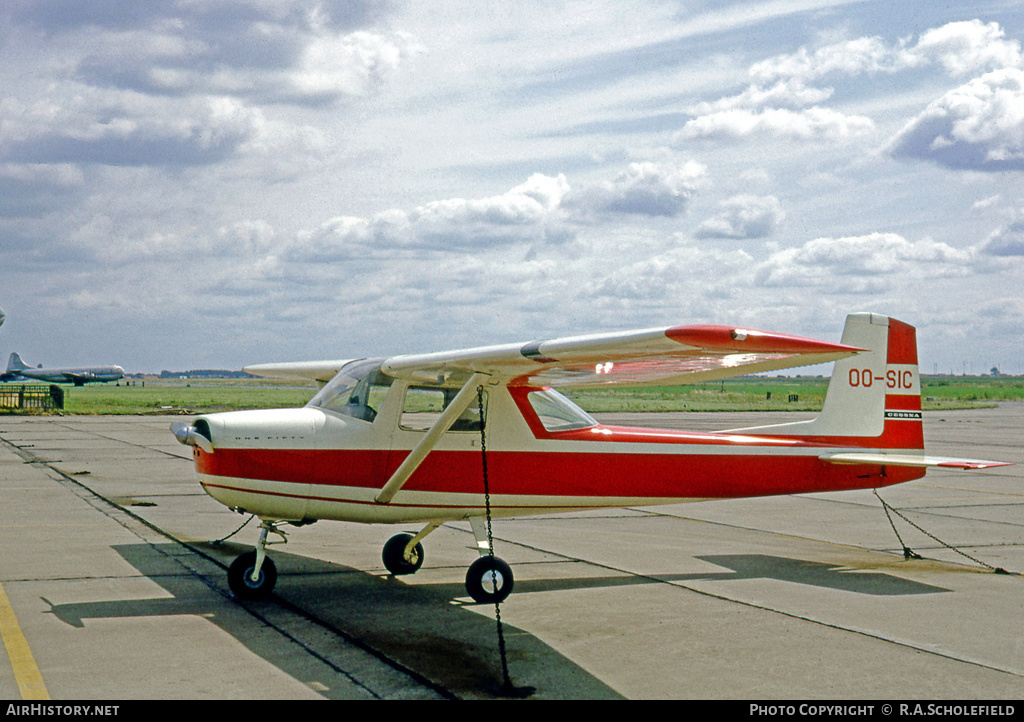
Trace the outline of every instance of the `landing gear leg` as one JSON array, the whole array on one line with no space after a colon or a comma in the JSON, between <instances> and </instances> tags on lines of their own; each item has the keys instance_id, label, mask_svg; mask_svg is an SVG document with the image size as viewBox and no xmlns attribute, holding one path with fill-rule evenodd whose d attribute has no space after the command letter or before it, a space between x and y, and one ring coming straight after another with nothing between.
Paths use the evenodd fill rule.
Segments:
<instances>
[{"instance_id":1,"label":"landing gear leg","mask_svg":"<svg viewBox=\"0 0 1024 722\"><path fill-rule=\"evenodd\" d=\"M508 597L513 589L514 580L511 568L507 563L491 554L491 542L488 536L485 520L480 517L471 517L470 521L476 542L476 547L481 556L469 567L466 577L466 589L472 599L479 603L499 603Z\"/></svg>"},{"instance_id":2,"label":"landing gear leg","mask_svg":"<svg viewBox=\"0 0 1024 722\"><path fill-rule=\"evenodd\" d=\"M275 586L277 578L276 564L266 555L266 545L287 542L285 535L277 526L278 522L263 519L258 542L254 550L243 554L236 558L229 568L228 573L229 586L234 594L241 599L258 599L269 595ZM277 542L267 542L269 532L281 536L282 540Z\"/></svg>"},{"instance_id":3,"label":"landing gear leg","mask_svg":"<svg viewBox=\"0 0 1024 722\"><path fill-rule=\"evenodd\" d=\"M420 542L428 535L439 527L441 523L430 523L419 533L415 537L408 534L398 534L389 539L382 550L382 561L389 572L396 576L412 574L419 570L425 558L423 547Z\"/></svg>"}]
</instances>

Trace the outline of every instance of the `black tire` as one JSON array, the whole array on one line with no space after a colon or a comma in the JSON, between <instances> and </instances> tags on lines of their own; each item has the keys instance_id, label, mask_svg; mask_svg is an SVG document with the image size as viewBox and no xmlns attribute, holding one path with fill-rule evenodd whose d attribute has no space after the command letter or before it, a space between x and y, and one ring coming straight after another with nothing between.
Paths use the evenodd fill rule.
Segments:
<instances>
[{"instance_id":1,"label":"black tire","mask_svg":"<svg viewBox=\"0 0 1024 722\"><path fill-rule=\"evenodd\" d=\"M234 594L241 599L259 599L265 597L271 593L277 581L277 573L275 564L269 557L265 558L257 581L252 581L251 576L256 564L256 551L251 551L238 556L230 566L228 572L228 578L229 586Z\"/></svg>"},{"instance_id":2,"label":"black tire","mask_svg":"<svg viewBox=\"0 0 1024 722\"><path fill-rule=\"evenodd\" d=\"M422 545L417 543L414 548L415 560L410 563L404 557L404 550L408 543L413 537L408 534L398 534L389 539L384 546L382 552L382 560L387 570L393 575L397 576L413 574L420 569L424 560L424 551Z\"/></svg>"},{"instance_id":3,"label":"black tire","mask_svg":"<svg viewBox=\"0 0 1024 722\"><path fill-rule=\"evenodd\" d=\"M477 560L469 567L466 577L466 589L470 596L478 603L498 603L506 599L513 590L514 580L511 568L501 559L491 556L483 556Z\"/></svg>"}]
</instances>

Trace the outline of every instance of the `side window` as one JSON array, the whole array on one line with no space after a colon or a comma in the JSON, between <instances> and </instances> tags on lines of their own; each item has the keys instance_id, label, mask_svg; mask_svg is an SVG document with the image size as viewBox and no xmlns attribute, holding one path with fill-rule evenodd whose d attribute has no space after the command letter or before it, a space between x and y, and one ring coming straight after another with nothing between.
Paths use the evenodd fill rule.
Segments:
<instances>
[{"instance_id":1,"label":"side window","mask_svg":"<svg viewBox=\"0 0 1024 722\"><path fill-rule=\"evenodd\" d=\"M458 391L457 389L445 389L422 387L409 387L406 391L400 423L402 429L417 431L426 431L431 428L445 408L451 403ZM475 398L469 406L450 427L450 431L479 431L481 427L481 413ZM486 391L483 399L486 413Z\"/></svg>"},{"instance_id":2,"label":"side window","mask_svg":"<svg viewBox=\"0 0 1024 722\"><path fill-rule=\"evenodd\" d=\"M546 430L551 432L593 427L597 425L596 421L588 414L560 393L552 389L544 389L530 392L527 397L534 411Z\"/></svg>"},{"instance_id":3,"label":"side window","mask_svg":"<svg viewBox=\"0 0 1024 722\"><path fill-rule=\"evenodd\" d=\"M384 374L380 374L377 378L373 379L366 390L366 398L365 405L374 418L390 388L390 384L380 383L379 378Z\"/></svg>"}]
</instances>

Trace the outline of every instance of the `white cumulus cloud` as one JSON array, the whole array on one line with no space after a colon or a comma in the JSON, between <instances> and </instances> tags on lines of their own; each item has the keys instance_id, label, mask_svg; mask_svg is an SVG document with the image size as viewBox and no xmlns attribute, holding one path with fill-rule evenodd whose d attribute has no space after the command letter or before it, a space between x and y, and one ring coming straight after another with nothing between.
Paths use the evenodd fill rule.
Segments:
<instances>
[{"instance_id":1,"label":"white cumulus cloud","mask_svg":"<svg viewBox=\"0 0 1024 722\"><path fill-rule=\"evenodd\" d=\"M762 197L750 195L740 195L728 199L720 203L721 213L701 223L694 235L699 238L730 238L734 239L761 238L768 236L785 219L785 214L778 199L773 196Z\"/></svg>"},{"instance_id":2,"label":"white cumulus cloud","mask_svg":"<svg viewBox=\"0 0 1024 722\"><path fill-rule=\"evenodd\" d=\"M974 19L954 22L923 32L912 46L907 38L890 44L877 36L857 38L827 45L814 50L802 48L793 53L780 55L751 65L750 75L760 82L769 82L781 79L811 82L833 73L854 76L872 73L892 73L936 63L955 76L1009 67L1020 67L1023 61L1020 42L1006 39L1004 30L995 22L987 23Z\"/></svg>"},{"instance_id":3,"label":"white cumulus cloud","mask_svg":"<svg viewBox=\"0 0 1024 722\"><path fill-rule=\"evenodd\" d=\"M687 161L681 164L666 162L651 162L633 163L611 181L602 182L585 188L567 198L565 204L567 209L581 216L593 214L626 214L675 217L685 212L690 200L697 191L697 183L706 171L705 166L694 161Z\"/></svg>"},{"instance_id":4,"label":"white cumulus cloud","mask_svg":"<svg viewBox=\"0 0 1024 722\"><path fill-rule=\"evenodd\" d=\"M855 39L836 43L813 50L802 48L793 53L780 55L754 64L750 69L750 75L759 81L766 82L779 79L799 79L806 82L818 79L830 73L839 73L854 75L871 72L888 72L902 65L898 54L879 37L862 37Z\"/></svg>"},{"instance_id":5,"label":"white cumulus cloud","mask_svg":"<svg viewBox=\"0 0 1024 722\"><path fill-rule=\"evenodd\" d=\"M926 159L952 168L985 171L1024 170L1024 71L1010 68L985 74L947 93L933 102L890 140L886 148L893 156Z\"/></svg>"},{"instance_id":6,"label":"white cumulus cloud","mask_svg":"<svg viewBox=\"0 0 1024 722\"><path fill-rule=\"evenodd\" d=\"M1019 258L1024 257L1024 212L1021 217L994 231L981 245L981 252L990 256L1009 258L1015 257Z\"/></svg>"},{"instance_id":7,"label":"white cumulus cloud","mask_svg":"<svg viewBox=\"0 0 1024 722\"><path fill-rule=\"evenodd\" d=\"M747 109L734 109L709 114L689 120L672 140L677 144L692 140L711 139L741 139L756 135L768 135L797 140L811 140L832 141L865 135L872 132L876 126L867 116L849 115L827 108L814 107L799 111L782 108L770 108L759 111Z\"/></svg>"},{"instance_id":8,"label":"white cumulus cloud","mask_svg":"<svg viewBox=\"0 0 1024 722\"><path fill-rule=\"evenodd\" d=\"M953 22L923 33L917 43L907 54L922 60L938 62L950 73L956 75L965 75L981 71L1022 66L1023 58L1019 41L1005 39L1005 33L996 22L986 23L975 19L968 21Z\"/></svg>"},{"instance_id":9,"label":"white cumulus cloud","mask_svg":"<svg viewBox=\"0 0 1024 722\"><path fill-rule=\"evenodd\" d=\"M773 287L814 287L831 292L864 292L881 290L905 279L959 276L966 274L974 257L973 251L961 250L928 238L913 242L896 233L873 233L868 235L836 238L823 237L812 240L798 247L775 251L759 268L755 278L757 285Z\"/></svg>"}]
</instances>

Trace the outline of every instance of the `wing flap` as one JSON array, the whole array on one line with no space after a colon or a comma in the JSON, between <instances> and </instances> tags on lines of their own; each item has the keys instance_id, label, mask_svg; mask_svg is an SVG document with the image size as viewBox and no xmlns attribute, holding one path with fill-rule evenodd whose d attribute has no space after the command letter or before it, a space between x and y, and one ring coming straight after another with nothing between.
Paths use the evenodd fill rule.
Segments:
<instances>
[{"instance_id":1,"label":"wing flap","mask_svg":"<svg viewBox=\"0 0 1024 722\"><path fill-rule=\"evenodd\" d=\"M851 452L824 455L819 457L823 460L838 464L865 464L889 466L934 467L954 468L968 470L989 468L1012 465L1012 463L983 460L908 454L896 454Z\"/></svg>"},{"instance_id":2,"label":"wing flap","mask_svg":"<svg viewBox=\"0 0 1024 722\"><path fill-rule=\"evenodd\" d=\"M460 386L470 374L478 372L505 379L513 385L568 387L595 386L640 386L689 384L732 377L751 373L824 363L854 355L864 350L855 347L795 336L729 326L695 325L562 338L433 354L394 357L384 362L382 370L391 376L452 387Z\"/></svg>"}]
</instances>

